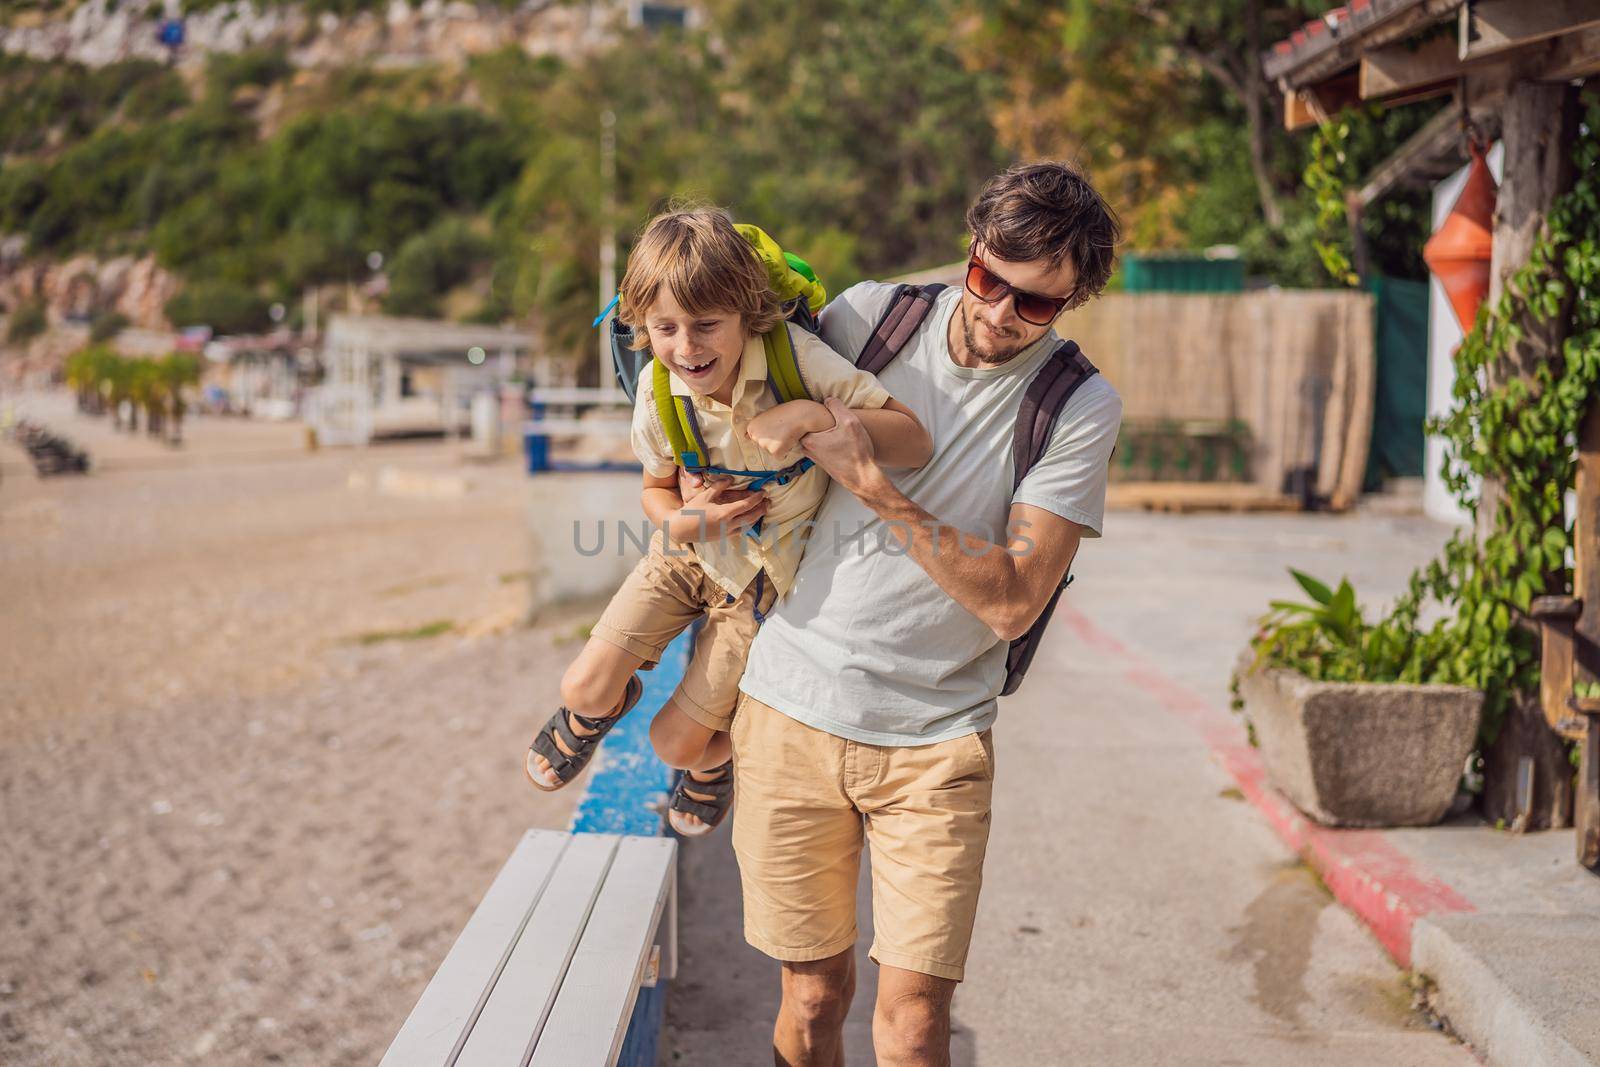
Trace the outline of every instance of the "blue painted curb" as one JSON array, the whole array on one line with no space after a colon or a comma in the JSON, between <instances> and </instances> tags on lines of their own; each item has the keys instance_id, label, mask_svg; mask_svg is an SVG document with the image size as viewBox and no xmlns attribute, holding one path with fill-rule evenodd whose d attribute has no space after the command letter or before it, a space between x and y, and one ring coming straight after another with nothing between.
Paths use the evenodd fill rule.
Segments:
<instances>
[{"instance_id":1,"label":"blue painted curb","mask_svg":"<svg viewBox=\"0 0 1600 1067\"><path fill-rule=\"evenodd\" d=\"M572 831L656 836L665 833L664 812L676 772L655 755L648 736L651 719L673 694L682 678L693 648L696 627L684 632L668 646L655 669L640 672L644 692L635 708L607 734L597 759L598 763L569 826Z\"/></svg>"},{"instance_id":2,"label":"blue painted curb","mask_svg":"<svg viewBox=\"0 0 1600 1067\"><path fill-rule=\"evenodd\" d=\"M655 713L672 695L684 674L699 627L697 623L669 645L655 669L639 673L645 688L638 704L605 738L596 767L571 822L571 831L653 836L666 834L665 807L677 772L660 761L651 747L648 728ZM618 1062L620 1067L655 1067L663 1022L667 983L664 979L651 988L640 990Z\"/></svg>"}]
</instances>

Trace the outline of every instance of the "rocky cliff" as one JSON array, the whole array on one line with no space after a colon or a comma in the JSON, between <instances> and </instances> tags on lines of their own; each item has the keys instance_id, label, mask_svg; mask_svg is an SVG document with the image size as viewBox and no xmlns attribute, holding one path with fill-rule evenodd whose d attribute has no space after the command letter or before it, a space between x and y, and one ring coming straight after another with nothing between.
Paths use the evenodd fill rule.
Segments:
<instances>
[{"instance_id":1,"label":"rocky cliff","mask_svg":"<svg viewBox=\"0 0 1600 1067\"><path fill-rule=\"evenodd\" d=\"M296 4L258 6L248 0L235 0L183 17L185 41L176 58L181 62L199 59L212 52L235 52L254 47L283 46L299 67L359 64L400 65L450 61L516 44L531 54L577 55L604 42L616 19L626 17L631 5L617 0L567 4L544 0L528 0L512 8L453 0L391 1L386 8L343 17L327 13L312 15ZM168 51L157 36L163 20L181 6L173 0L85 0L67 15L51 17L35 12L14 13L0 29L0 51L44 59L68 59L94 66L140 57L166 60Z\"/></svg>"}]
</instances>

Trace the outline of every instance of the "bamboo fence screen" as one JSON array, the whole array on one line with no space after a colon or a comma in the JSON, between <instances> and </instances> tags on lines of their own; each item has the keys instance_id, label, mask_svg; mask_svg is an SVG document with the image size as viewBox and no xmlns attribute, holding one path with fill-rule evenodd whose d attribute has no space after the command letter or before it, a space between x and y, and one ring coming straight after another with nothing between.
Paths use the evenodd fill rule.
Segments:
<instances>
[{"instance_id":1,"label":"bamboo fence screen","mask_svg":"<svg viewBox=\"0 0 1600 1067\"><path fill-rule=\"evenodd\" d=\"M1315 492L1337 510L1351 506L1359 495L1370 443L1375 387L1373 303L1370 294L1354 291L1264 290L1237 294L1111 293L1062 316L1055 326L1060 335L1074 339L1123 396L1125 437L1129 428L1156 424L1237 423L1247 429L1245 480L1271 492L1283 492L1288 474L1297 469L1315 469Z\"/></svg>"}]
</instances>

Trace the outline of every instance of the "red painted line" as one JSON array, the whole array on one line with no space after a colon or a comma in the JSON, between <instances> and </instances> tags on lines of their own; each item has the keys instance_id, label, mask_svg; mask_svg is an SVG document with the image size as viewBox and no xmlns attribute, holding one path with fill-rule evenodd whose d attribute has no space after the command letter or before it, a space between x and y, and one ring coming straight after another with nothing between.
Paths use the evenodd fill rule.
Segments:
<instances>
[{"instance_id":1,"label":"red painted line","mask_svg":"<svg viewBox=\"0 0 1600 1067\"><path fill-rule=\"evenodd\" d=\"M1245 731L1237 719L1176 682L1074 608L1062 604L1056 617L1067 624L1085 647L1127 661L1126 679L1199 734L1213 755L1286 844L1313 867L1339 902L1357 914L1401 967L1410 967L1412 926L1417 919L1426 915L1476 910L1468 900L1389 842L1381 831L1328 829L1309 819L1271 785L1258 752L1247 743Z\"/></svg>"}]
</instances>

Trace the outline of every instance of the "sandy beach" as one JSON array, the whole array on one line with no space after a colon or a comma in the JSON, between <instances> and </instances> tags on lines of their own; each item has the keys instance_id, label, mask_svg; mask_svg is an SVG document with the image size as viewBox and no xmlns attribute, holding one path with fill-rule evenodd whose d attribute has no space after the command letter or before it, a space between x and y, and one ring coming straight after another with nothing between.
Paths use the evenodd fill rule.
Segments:
<instances>
[{"instance_id":1,"label":"sandy beach","mask_svg":"<svg viewBox=\"0 0 1600 1067\"><path fill-rule=\"evenodd\" d=\"M564 825L577 792L540 795L523 782L519 760L534 726L548 712L583 615L534 629L520 625L528 560L521 512L526 478L513 460L468 463L459 444L429 441L307 453L300 425L192 418L182 450L112 432L58 395L26 397L23 410L88 448L97 466L88 477L36 480L19 448L0 442L0 833L6 864L0 887L0 1061L14 1065L365 1064L376 1062L523 828Z\"/></svg>"}]
</instances>

